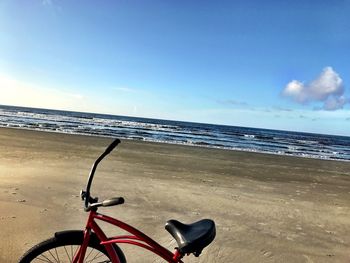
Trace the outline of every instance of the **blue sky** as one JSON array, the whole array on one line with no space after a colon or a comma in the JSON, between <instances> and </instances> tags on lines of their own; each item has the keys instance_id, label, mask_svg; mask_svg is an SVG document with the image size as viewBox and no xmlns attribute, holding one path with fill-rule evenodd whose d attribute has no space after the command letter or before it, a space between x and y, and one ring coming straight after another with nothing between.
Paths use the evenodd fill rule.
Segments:
<instances>
[{"instance_id":1,"label":"blue sky","mask_svg":"<svg viewBox=\"0 0 350 263\"><path fill-rule=\"evenodd\" d=\"M311 132L346 135L350 136L350 62L349 58L350 38L350 1L108 1L2 0L0 6L0 104L40 107L190 121Z\"/></svg>"}]
</instances>

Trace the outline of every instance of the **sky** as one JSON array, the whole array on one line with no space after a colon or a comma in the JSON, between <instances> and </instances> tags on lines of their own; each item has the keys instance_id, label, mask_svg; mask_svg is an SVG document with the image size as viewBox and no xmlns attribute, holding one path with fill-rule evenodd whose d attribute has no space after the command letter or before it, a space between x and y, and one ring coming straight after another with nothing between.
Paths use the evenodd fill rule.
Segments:
<instances>
[{"instance_id":1,"label":"sky","mask_svg":"<svg viewBox=\"0 0 350 263\"><path fill-rule=\"evenodd\" d=\"M0 0L0 104L112 114L263 128L343 135L350 136L350 15L350 1L267 1L131 1L9 0Z\"/></svg>"}]
</instances>

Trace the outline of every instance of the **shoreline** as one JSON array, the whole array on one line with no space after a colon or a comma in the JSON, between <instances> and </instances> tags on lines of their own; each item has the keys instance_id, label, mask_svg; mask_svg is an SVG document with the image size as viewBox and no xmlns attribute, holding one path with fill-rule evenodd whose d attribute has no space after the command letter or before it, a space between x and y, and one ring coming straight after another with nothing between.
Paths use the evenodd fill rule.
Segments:
<instances>
[{"instance_id":1,"label":"shoreline","mask_svg":"<svg viewBox=\"0 0 350 263\"><path fill-rule=\"evenodd\" d=\"M92 188L92 196L99 196L101 200L115 196L123 196L127 202L120 206L100 209L99 211L115 217L136 227L170 250L177 246L173 239L164 229L165 222L170 218L189 223L205 218L211 218L216 222L217 235L213 243L205 249L199 259L192 256L184 258L184 262L229 263L233 258L238 262L258 263L263 262L346 262L350 260L348 249L350 245L350 164L347 162L265 154L139 141L123 140L121 145L102 162L97 171ZM0 262L15 262L29 248L41 241L52 236L54 232L69 229L83 229L87 218L78 194L86 185L87 177L93 162L111 141L111 138L34 131L30 130L0 128L0 234ZM128 246L121 246L128 260L135 263L154 262L155 257L141 249ZM109 233L115 233L115 229L106 227Z\"/></svg>"},{"instance_id":2,"label":"shoreline","mask_svg":"<svg viewBox=\"0 0 350 263\"><path fill-rule=\"evenodd\" d=\"M160 144L180 146L191 147L196 147L206 149L211 149L227 151L239 152L257 154L269 155L286 157L310 159L327 161L350 162L350 160L342 159L335 159L322 157L310 156L305 155L305 156L296 155L290 154L283 154L271 152L239 149L234 149L227 147L218 147L202 145L190 144L183 143L183 144L164 141L142 140L137 140L132 138L128 138L118 137L119 139L124 140L135 142L153 143ZM6 127L0 126L0 129L7 129L22 130L36 132L40 132L66 135L81 136L91 137L98 138L108 138L112 139L117 137L102 135L89 134L75 133L74 132L68 133L61 132L49 130L40 130L27 128L11 127ZM341 137L348 137L344 136L334 135ZM315 134L314 132L309 134Z\"/></svg>"}]
</instances>

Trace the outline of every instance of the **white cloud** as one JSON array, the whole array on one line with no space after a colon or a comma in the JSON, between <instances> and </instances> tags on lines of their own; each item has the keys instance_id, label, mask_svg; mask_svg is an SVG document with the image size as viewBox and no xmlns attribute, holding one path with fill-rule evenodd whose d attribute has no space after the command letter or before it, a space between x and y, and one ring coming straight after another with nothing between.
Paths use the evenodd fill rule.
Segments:
<instances>
[{"instance_id":1,"label":"white cloud","mask_svg":"<svg viewBox=\"0 0 350 263\"><path fill-rule=\"evenodd\" d=\"M304 84L296 80L292 80L294 81L289 82L285 88L283 92L283 95L291 97L297 101L302 103L306 101L306 96L305 91Z\"/></svg>"},{"instance_id":2,"label":"white cloud","mask_svg":"<svg viewBox=\"0 0 350 263\"><path fill-rule=\"evenodd\" d=\"M345 90L344 88L343 81L337 72L336 72L330 67L326 67L316 79L308 83L303 83L297 80L294 80L288 83L282 92L282 95L292 98L295 101L299 103L304 104L311 102L323 102L323 110L335 110L343 108L345 104L350 102L344 95Z\"/></svg>"},{"instance_id":3,"label":"white cloud","mask_svg":"<svg viewBox=\"0 0 350 263\"><path fill-rule=\"evenodd\" d=\"M349 100L344 97L346 96L340 96L338 97L334 96L330 96L332 97L328 97L324 104L324 109L327 110L336 110L340 108L343 108L345 104L349 102Z\"/></svg>"}]
</instances>

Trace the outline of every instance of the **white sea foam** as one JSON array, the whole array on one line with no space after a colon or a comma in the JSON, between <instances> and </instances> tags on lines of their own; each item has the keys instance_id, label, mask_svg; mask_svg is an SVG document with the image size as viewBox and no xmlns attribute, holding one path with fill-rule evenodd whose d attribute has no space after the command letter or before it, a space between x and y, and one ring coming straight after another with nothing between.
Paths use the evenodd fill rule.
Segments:
<instances>
[{"instance_id":1,"label":"white sea foam","mask_svg":"<svg viewBox=\"0 0 350 263\"><path fill-rule=\"evenodd\" d=\"M316 135L311 135L277 131L271 131L247 128L185 123L167 121L114 116L97 114L64 112L60 111L52 111L29 109L25 109L13 107L0 107L0 126L55 132L90 135L95 136L117 137L125 139L131 139L176 144L234 150L296 156L311 158L327 159L350 160L350 138L344 138ZM328 145L323 145L325 141Z\"/></svg>"}]
</instances>

